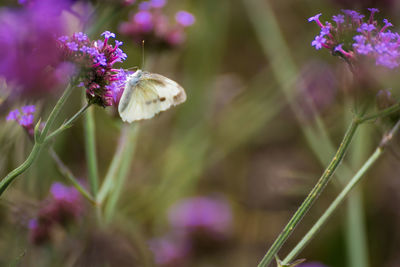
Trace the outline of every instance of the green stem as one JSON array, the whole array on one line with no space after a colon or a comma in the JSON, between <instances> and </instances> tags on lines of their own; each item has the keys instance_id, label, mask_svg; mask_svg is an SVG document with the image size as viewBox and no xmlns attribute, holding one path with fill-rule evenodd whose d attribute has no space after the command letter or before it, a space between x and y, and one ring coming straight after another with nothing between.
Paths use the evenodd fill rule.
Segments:
<instances>
[{"instance_id":1,"label":"green stem","mask_svg":"<svg viewBox=\"0 0 400 267\"><path fill-rule=\"evenodd\" d=\"M12 171L4 178L0 181L0 196L13 181L16 177L23 173L25 170L29 168L39 154L42 145L38 143L35 143L27 159L18 167Z\"/></svg>"},{"instance_id":2,"label":"green stem","mask_svg":"<svg viewBox=\"0 0 400 267\"><path fill-rule=\"evenodd\" d=\"M66 100L72 92L74 82L71 81L70 83L58 101L50 114L44 127L40 135L37 140L38 143L43 143L45 140L49 131L61 109Z\"/></svg>"},{"instance_id":3,"label":"green stem","mask_svg":"<svg viewBox=\"0 0 400 267\"><path fill-rule=\"evenodd\" d=\"M315 235L319 231L321 227L327 220L336 208L342 203L346 196L357 183L366 172L376 161L381 155L383 151L382 147L378 147L375 151L361 168L356 174L350 181L343 190L319 219L310 230L302 239L283 261L284 264L292 261L302 250Z\"/></svg>"},{"instance_id":4,"label":"green stem","mask_svg":"<svg viewBox=\"0 0 400 267\"><path fill-rule=\"evenodd\" d=\"M97 202L95 200L87 190L82 186L69 169L62 161L52 147L49 147L49 152L51 156L55 162L61 174L65 176L81 194L90 202L94 205L97 205Z\"/></svg>"},{"instance_id":5,"label":"green stem","mask_svg":"<svg viewBox=\"0 0 400 267\"><path fill-rule=\"evenodd\" d=\"M359 125L358 120L354 119L351 124L346 133L335 155L326 169L314 187L298 209L275 241L259 264L258 267L264 267L268 266L275 256L279 250L286 241L297 225L301 220L312 205L321 193L327 184L342 160Z\"/></svg>"},{"instance_id":6,"label":"green stem","mask_svg":"<svg viewBox=\"0 0 400 267\"><path fill-rule=\"evenodd\" d=\"M84 106L74 115L67 121L61 125L58 129L49 134L45 139L46 142L53 138L65 130L71 127L74 122L89 108L91 104L90 103L86 103L86 105Z\"/></svg>"},{"instance_id":7,"label":"green stem","mask_svg":"<svg viewBox=\"0 0 400 267\"><path fill-rule=\"evenodd\" d=\"M304 248L321 228L328 219L332 214L345 199L348 194L355 186L369 169L379 158L383 153L385 148L388 144L393 138L394 134L399 130L400 126L400 121L398 121L388 134L383 137L381 142L374 152L355 175L351 179L350 181L336 198L331 204L328 208L309 231L283 261L284 264L287 264L293 260Z\"/></svg>"},{"instance_id":8,"label":"green stem","mask_svg":"<svg viewBox=\"0 0 400 267\"><path fill-rule=\"evenodd\" d=\"M388 108L375 113L374 114L362 117L359 121L359 123L361 123L377 119L377 118L384 117L399 111L400 109L400 102L397 103Z\"/></svg>"},{"instance_id":9,"label":"green stem","mask_svg":"<svg viewBox=\"0 0 400 267\"><path fill-rule=\"evenodd\" d=\"M138 125L129 125L128 134L128 141L123 153L121 165L117 175L115 179L115 185L111 193L107 202L104 210L106 222L110 222L114 214L118 200L121 194L131 163L135 150L138 132L139 128Z\"/></svg>"},{"instance_id":10,"label":"green stem","mask_svg":"<svg viewBox=\"0 0 400 267\"><path fill-rule=\"evenodd\" d=\"M98 189L98 171L97 162L96 145L95 126L95 122L94 118L93 109L89 109L85 117L84 131L85 139L85 143L86 159L88 166L88 175L92 194L96 198L97 193Z\"/></svg>"},{"instance_id":11,"label":"green stem","mask_svg":"<svg viewBox=\"0 0 400 267\"><path fill-rule=\"evenodd\" d=\"M117 149L116 150L109 168L105 177L104 181L101 186L96 199L98 203L102 204L106 198L109 192L111 191L115 184L116 175L120 167L122 159L123 159L124 151L127 144L128 134L128 128L124 127L123 126Z\"/></svg>"},{"instance_id":12,"label":"green stem","mask_svg":"<svg viewBox=\"0 0 400 267\"><path fill-rule=\"evenodd\" d=\"M53 124L63 105L68 97L71 93L73 88L73 82L71 82L63 93L59 100L57 102L50 114L46 123L42 131L38 137L38 129L39 123L35 128L35 139L34 137L35 142L33 147L27 159L18 167L12 171L4 178L0 182L0 197L3 193L12 182L17 177L30 167L37 157L40 151L42 146L46 141L46 137L48 132Z\"/></svg>"}]
</instances>

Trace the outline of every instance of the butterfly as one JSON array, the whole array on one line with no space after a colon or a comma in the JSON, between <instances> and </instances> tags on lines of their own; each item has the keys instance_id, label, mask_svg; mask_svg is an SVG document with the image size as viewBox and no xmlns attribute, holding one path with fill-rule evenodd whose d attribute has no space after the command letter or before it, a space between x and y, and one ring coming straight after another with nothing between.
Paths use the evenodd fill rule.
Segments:
<instances>
[{"instance_id":1,"label":"butterfly","mask_svg":"<svg viewBox=\"0 0 400 267\"><path fill-rule=\"evenodd\" d=\"M118 106L118 111L123 121L131 123L132 122L151 118L160 112L182 103L186 100L186 94L183 88L179 84L174 81L159 74L146 72L139 69L137 71L127 77L126 85Z\"/></svg>"}]
</instances>

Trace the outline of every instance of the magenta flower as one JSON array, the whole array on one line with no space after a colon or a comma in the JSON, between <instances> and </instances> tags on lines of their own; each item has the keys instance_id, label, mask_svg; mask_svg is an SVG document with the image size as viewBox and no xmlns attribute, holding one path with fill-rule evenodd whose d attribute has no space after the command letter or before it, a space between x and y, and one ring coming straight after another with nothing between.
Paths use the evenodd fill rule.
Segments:
<instances>
[{"instance_id":1,"label":"magenta flower","mask_svg":"<svg viewBox=\"0 0 400 267\"><path fill-rule=\"evenodd\" d=\"M190 252L190 245L185 241L177 237L169 236L164 236L164 237L153 239L149 241L150 250L153 252L154 256L155 263L159 266L185 266L184 264L187 257Z\"/></svg>"},{"instance_id":2,"label":"magenta flower","mask_svg":"<svg viewBox=\"0 0 400 267\"><path fill-rule=\"evenodd\" d=\"M376 65L380 65L389 68L397 68L400 64L400 34L386 30L393 25L386 19L383 20L384 25L380 26L378 22L374 19L374 14L379 11L374 8L369 8L371 14L367 22L363 21L365 16L353 10L342 10L343 13L332 17L337 26L333 28L332 24L328 23L324 26L319 20L320 14L310 18L309 21L316 21L321 30L320 34L316 36L312 44L317 50L323 47L328 49L334 54L338 54L354 62L360 56L366 56L375 60ZM349 43L348 35L352 35L352 39ZM358 34L353 33L358 32Z\"/></svg>"},{"instance_id":3,"label":"magenta flower","mask_svg":"<svg viewBox=\"0 0 400 267\"><path fill-rule=\"evenodd\" d=\"M115 34L108 31L102 33L104 40L91 41L85 34L80 32L76 33L71 37L66 36L62 36L58 38L60 48L63 54L65 60L74 63L81 68L79 78L81 82L80 85L86 89L86 94L89 102L105 107L110 106L115 102L125 84L126 77L125 72L114 68L114 64L118 62L122 62L128 57L120 48L122 42L115 40L114 45L109 44L110 38L115 38Z\"/></svg>"},{"instance_id":4,"label":"magenta flower","mask_svg":"<svg viewBox=\"0 0 400 267\"><path fill-rule=\"evenodd\" d=\"M174 228L189 233L199 230L208 233L217 239L226 237L230 232L232 225L232 212L229 204L223 199L204 197L193 197L181 201L172 206L169 211L169 221Z\"/></svg>"},{"instance_id":5,"label":"magenta flower","mask_svg":"<svg viewBox=\"0 0 400 267\"><path fill-rule=\"evenodd\" d=\"M50 240L53 227L56 225L64 226L72 222L76 222L83 213L83 201L80 194L74 187L66 186L61 183L57 182L52 184L50 191L50 196L44 201L42 203L38 213L37 217L30 220L28 227L30 230L30 239L32 243L39 245Z\"/></svg>"},{"instance_id":6,"label":"magenta flower","mask_svg":"<svg viewBox=\"0 0 400 267\"><path fill-rule=\"evenodd\" d=\"M20 110L18 109L17 109L10 111L6 118L6 121L15 121L23 127L31 137L34 133L34 116L33 114L35 113L36 109L34 105L23 106Z\"/></svg>"},{"instance_id":7,"label":"magenta flower","mask_svg":"<svg viewBox=\"0 0 400 267\"><path fill-rule=\"evenodd\" d=\"M158 49L163 48L172 48L181 45L185 40L185 28L195 24L195 17L187 11L180 11L176 13L176 23L171 23L169 17L163 13L162 9L167 2L164 0L152 0L150 1L141 2L139 6L139 11L133 14L128 22L124 22L119 25L119 30L121 34L131 37L133 41L139 44L145 39L146 47L154 48Z\"/></svg>"},{"instance_id":8,"label":"magenta flower","mask_svg":"<svg viewBox=\"0 0 400 267\"><path fill-rule=\"evenodd\" d=\"M195 22L195 17L190 13L186 11L180 11L176 13L175 18L178 23L183 26L186 27L193 25Z\"/></svg>"},{"instance_id":9,"label":"magenta flower","mask_svg":"<svg viewBox=\"0 0 400 267\"><path fill-rule=\"evenodd\" d=\"M12 93L27 95L36 95L53 90L61 85L64 80L59 80L55 73L61 61L60 54L58 50L54 36L61 35L64 31L64 24L60 17L62 9L70 2L66 0L55 1L49 0L42 0L30 3L27 7L23 7L19 9L0 9L0 59L0 76L4 76L7 80L15 85Z\"/></svg>"}]
</instances>

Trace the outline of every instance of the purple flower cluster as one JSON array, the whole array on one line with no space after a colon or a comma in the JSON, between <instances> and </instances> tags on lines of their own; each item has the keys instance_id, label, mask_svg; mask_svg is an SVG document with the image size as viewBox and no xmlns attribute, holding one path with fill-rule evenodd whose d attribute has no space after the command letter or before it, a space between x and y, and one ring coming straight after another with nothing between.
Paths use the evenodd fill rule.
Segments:
<instances>
[{"instance_id":1,"label":"purple flower cluster","mask_svg":"<svg viewBox=\"0 0 400 267\"><path fill-rule=\"evenodd\" d=\"M80 77L81 82L80 85L86 88L86 94L89 102L105 107L110 106L118 99L125 84L127 74L124 70L112 68L116 62L122 62L128 57L120 48L122 42L115 40L114 45L109 44L109 38L115 38L115 34L108 31L102 33L104 40L91 41L87 35L81 32L75 33L71 37L65 36L58 37L59 44L62 51L64 59L74 63L81 68Z\"/></svg>"},{"instance_id":2,"label":"purple flower cluster","mask_svg":"<svg viewBox=\"0 0 400 267\"><path fill-rule=\"evenodd\" d=\"M140 44L144 39L147 45L153 48L169 48L177 46L181 44L185 41L185 28L195 24L195 18L191 13L184 11L180 11L175 14L176 23L171 23L167 15L165 15L162 8L166 5L166 0L151 0L142 2L138 6L138 11L131 16L130 21L120 24L119 29L120 33L131 37L133 41Z\"/></svg>"},{"instance_id":3,"label":"purple flower cluster","mask_svg":"<svg viewBox=\"0 0 400 267\"><path fill-rule=\"evenodd\" d=\"M172 206L169 210L169 220L173 230L169 235L150 241L150 247L153 251L157 263L162 266L182 266L178 264L186 261L193 252L199 253L200 248L208 252L217 248L228 238L231 232L232 224L232 213L231 208L227 201L221 198L201 197L194 197L192 198L184 199Z\"/></svg>"},{"instance_id":4,"label":"purple flower cluster","mask_svg":"<svg viewBox=\"0 0 400 267\"><path fill-rule=\"evenodd\" d=\"M205 197L195 197L193 198L186 199L172 206L169 212L169 220L171 225L176 229L181 229L189 234L200 230L208 233L217 239L226 237L229 233L231 229L232 217L231 209L227 202L221 199L216 199Z\"/></svg>"},{"instance_id":5,"label":"purple flower cluster","mask_svg":"<svg viewBox=\"0 0 400 267\"><path fill-rule=\"evenodd\" d=\"M308 22L315 21L321 30L319 35L317 35L311 44L318 50L322 48L329 49L333 54L337 54L349 60L353 61L360 56L366 56L374 59L377 65L383 66L392 69L400 66L400 34L391 32L388 28L394 26L386 19L383 20L383 27L374 19L374 14L380 11L375 8L369 8L370 14L368 18L354 10L342 10L342 14L339 14L332 17L334 23L326 22L324 25L319 18L322 14L318 14L308 19Z\"/></svg>"},{"instance_id":6,"label":"purple flower cluster","mask_svg":"<svg viewBox=\"0 0 400 267\"><path fill-rule=\"evenodd\" d=\"M48 241L51 237L51 233L53 226L58 225L64 226L69 223L77 220L83 211L83 202L80 193L73 187L69 187L62 184L63 183L55 182L50 189L51 196L44 202L43 202L36 218L30 220L29 225L31 242L38 245Z\"/></svg>"},{"instance_id":7,"label":"purple flower cluster","mask_svg":"<svg viewBox=\"0 0 400 267\"><path fill-rule=\"evenodd\" d=\"M64 30L64 23L60 16L65 1L41 0L30 4L29 7L24 7L17 9L6 8L0 9L0 72L0 76L4 76L13 86L13 94L32 95L42 95L41 93L53 90L65 81L60 79L55 74L61 62L60 54L54 37L63 34Z\"/></svg>"},{"instance_id":8,"label":"purple flower cluster","mask_svg":"<svg viewBox=\"0 0 400 267\"><path fill-rule=\"evenodd\" d=\"M19 124L27 131L30 136L33 136L34 132L34 114L36 110L35 106L33 105L29 105L21 108L22 109L17 109L10 111L6 118L6 121L15 121Z\"/></svg>"}]
</instances>

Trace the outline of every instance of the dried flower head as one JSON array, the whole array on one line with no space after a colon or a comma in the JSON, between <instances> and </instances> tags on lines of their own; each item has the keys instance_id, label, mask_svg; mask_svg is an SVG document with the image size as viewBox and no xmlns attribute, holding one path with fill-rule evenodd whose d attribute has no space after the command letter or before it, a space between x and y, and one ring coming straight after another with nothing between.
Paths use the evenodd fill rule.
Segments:
<instances>
[{"instance_id":1,"label":"dried flower head","mask_svg":"<svg viewBox=\"0 0 400 267\"><path fill-rule=\"evenodd\" d=\"M342 10L342 14L339 14L332 17L333 23L327 22L324 25L320 20L321 13L309 18L308 21L315 21L321 30L320 32L311 43L317 50L324 48L329 49L333 55L338 55L351 62L355 62L358 57L365 56L374 59L376 64L382 66L392 69L398 67L400 63L400 34L391 32L388 28L394 26L385 18L382 26L374 19L374 14L380 11L375 8L369 8L370 13L367 17L353 10Z\"/></svg>"},{"instance_id":2,"label":"dried flower head","mask_svg":"<svg viewBox=\"0 0 400 267\"><path fill-rule=\"evenodd\" d=\"M184 11L180 11L175 14L176 23L172 23L167 15L165 15L162 8L166 5L166 0L151 0L142 2L139 4L137 12L132 14L130 21L120 24L119 29L120 33L131 37L133 41L139 44L144 40L145 40L148 47L157 49L162 48L172 48L181 45L185 40L185 28L195 24L195 18L191 13Z\"/></svg>"},{"instance_id":3,"label":"dried flower head","mask_svg":"<svg viewBox=\"0 0 400 267\"><path fill-rule=\"evenodd\" d=\"M51 238L51 233L53 226L57 224L63 226L69 223L77 220L83 211L83 203L81 195L74 187L66 186L58 181L52 184L50 191L50 196L42 203L39 211L37 217L30 220L28 227L30 230L30 240L35 244L41 244L47 241Z\"/></svg>"},{"instance_id":4,"label":"dried flower head","mask_svg":"<svg viewBox=\"0 0 400 267\"><path fill-rule=\"evenodd\" d=\"M113 45L109 43L110 38L115 38L115 34L108 31L102 33L104 40L91 41L87 35L81 32L74 33L72 37L64 36L58 38L60 47L63 52L64 59L74 63L80 67L80 71L79 80L81 81L80 85L86 89L86 94L89 102L95 104L105 107L113 105L113 100L116 101L125 83L127 73L121 69L116 69L112 66L118 62L122 62L128 57L120 47L123 43L116 39Z\"/></svg>"}]
</instances>

